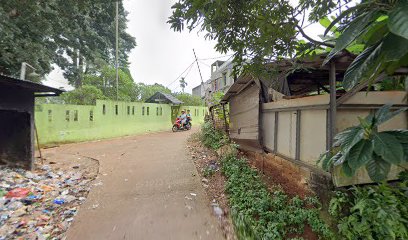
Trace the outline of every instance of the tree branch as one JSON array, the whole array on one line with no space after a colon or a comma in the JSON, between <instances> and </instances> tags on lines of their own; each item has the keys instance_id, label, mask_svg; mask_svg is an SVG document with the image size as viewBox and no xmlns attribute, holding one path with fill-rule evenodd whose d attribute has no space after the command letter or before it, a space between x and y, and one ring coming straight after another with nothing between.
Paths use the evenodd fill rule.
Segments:
<instances>
[{"instance_id":1,"label":"tree branch","mask_svg":"<svg viewBox=\"0 0 408 240\"><path fill-rule=\"evenodd\" d=\"M308 36L299 25L296 25L296 28L298 28L300 34L309 41L317 45L320 45L332 48L336 47L334 45L329 43L318 41Z\"/></svg>"}]
</instances>

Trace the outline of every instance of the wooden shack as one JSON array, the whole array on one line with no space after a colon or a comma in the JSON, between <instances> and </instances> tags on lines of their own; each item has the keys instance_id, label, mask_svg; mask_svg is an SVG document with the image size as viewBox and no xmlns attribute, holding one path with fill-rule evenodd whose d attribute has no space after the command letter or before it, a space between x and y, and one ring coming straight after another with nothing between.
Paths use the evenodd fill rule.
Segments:
<instances>
[{"instance_id":1,"label":"wooden shack","mask_svg":"<svg viewBox=\"0 0 408 240\"><path fill-rule=\"evenodd\" d=\"M64 91L32 82L17 79L6 76L0 75L0 166L17 167L27 169L32 169L34 164L34 116L34 101L36 97L57 96Z\"/></svg>"},{"instance_id":2,"label":"wooden shack","mask_svg":"<svg viewBox=\"0 0 408 240\"><path fill-rule=\"evenodd\" d=\"M229 102L229 117L230 115L229 130L230 138L239 145L241 149L258 152L262 150L259 133L260 119L260 86L256 82L250 75L244 75L237 79L224 96L223 98L223 102Z\"/></svg>"},{"instance_id":3,"label":"wooden shack","mask_svg":"<svg viewBox=\"0 0 408 240\"><path fill-rule=\"evenodd\" d=\"M373 111L388 103L394 104L394 110L408 105L403 91L366 91L366 85L362 84L347 92L340 88L346 69L353 60L355 56L345 53L336 56L331 63L323 66L325 55L318 55L312 58L282 61L278 63L272 63L266 68L273 68L275 73L270 79L258 79L249 75L241 75L223 98L223 103L229 103L230 109L230 136L235 141L245 150L252 149L269 153L275 162L287 162L303 173L303 177L309 182L311 178L330 177L336 186L342 186L360 183L367 183L371 182L363 168L354 178L347 178L337 169L330 173L322 170L317 164L318 156L331 147L335 134L358 123L358 117L364 117ZM399 128L408 129L407 113L402 113L390 121L383 124L382 129ZM399 169L394 169L388 179L395 179ZM302 67L296 69L297 65Z\"/></svg>"}]
</instances>

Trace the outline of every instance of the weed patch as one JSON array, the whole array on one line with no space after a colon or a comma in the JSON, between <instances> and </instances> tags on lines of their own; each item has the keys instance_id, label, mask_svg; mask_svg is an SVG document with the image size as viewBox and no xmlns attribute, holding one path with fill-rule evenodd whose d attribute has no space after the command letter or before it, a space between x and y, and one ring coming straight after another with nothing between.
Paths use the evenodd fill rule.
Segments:
<instances>
[{"instance_id":1,"label":"weed patch","mask_svg":"<svg viewBox=\"0 0 408 240\"><path fill-rule=\"evenodd\" d=\"M204 122L206 123L202 124L201 131L200 139L201 141L204 145L205 146L214 150L217 150L229 141L228 138L223 131L218 130L213 127L212 122Z\"/></svg>"},{"instance_id":2,"label":"weed patch","mask_svg":"<svg viewBox=\"0 0 408 240\"><path fill-rule=\"evenodd\" d=\"M248 162L243 158L238 158L231 155L225 157L222 161L222 171L227 178L226 191L228 193L232 217L236 230L239 239L303 239L300 237L303 233L306 225L309 225L314 233L320 237L326 239L332 239L334 236L327 225L320 219L319 215L320 203L316 198L310 197L303 200L298 197L290 198L282 191L277 189L271 193L262 181L257 171L249 167Z\"/></svg>"},{"instance_id":3,"label":"weed patch","mask_svg":"<svg viewBox=\"0 0 408 240\"><path fill-rule=\"evenodd\" d=\"M408 181L404 181L395 186L392 186L386 183L374 186L354 187L350 189L349 194L342 192L336 192L335 197L331 199L329 213L338 220L338 230L343 239L408 239L408 233L407 229L408 223Z\"/></svg>"}]
</instances>

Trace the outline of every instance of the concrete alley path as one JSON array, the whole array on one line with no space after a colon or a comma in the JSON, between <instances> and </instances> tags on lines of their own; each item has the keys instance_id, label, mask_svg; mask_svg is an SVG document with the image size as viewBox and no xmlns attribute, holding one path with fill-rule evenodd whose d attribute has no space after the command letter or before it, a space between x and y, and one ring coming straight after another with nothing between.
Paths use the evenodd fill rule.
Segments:
<instances>
[{"instance_id":1,"label":"concrete alley path","mask_svg":"<svg viewBox=\"0 0 408 240\"><path fill-rule=\"evenodd\" d=\"M218 239L223 239L216 218L212 213L211 209L195 167L187 154L185 144L192 131L175 133L169 132L155 133L117 139L66 145L56 148L45 150L54 152L57 159L59 153L90 157L100 161L100 169L98 177L94 182L97 186L93 187L86 201L80 208L79 212L69 230L67 236L67 240L94 239ZM194 198L190 193L197 194Z\"/></svg>"}]
</instances>

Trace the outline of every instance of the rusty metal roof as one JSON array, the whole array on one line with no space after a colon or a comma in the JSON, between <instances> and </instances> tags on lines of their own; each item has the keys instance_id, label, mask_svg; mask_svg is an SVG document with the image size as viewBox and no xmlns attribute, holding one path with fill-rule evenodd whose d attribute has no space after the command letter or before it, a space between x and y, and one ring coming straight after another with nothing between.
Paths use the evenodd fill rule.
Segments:
<instances>
[{"instance_id":1,"label":"rusty metal roof","mask_svg":"<svg viewBox=\"0 0 408 240\"><path fill-rule=\"evenodd\" d=\"M329 84L329 64L323 65L323 63L326 58L327 54L320 54L308 57L293 59L286 59L279 61L266 64L265 68L274 72L269 79L260 79L262 83L286 95L292 96L305 94L306 93L316 91L318 86L322 89ZM230 97L239 93L249 85L253 81L257 82L258 79L247 73L240 76L229 89L220 102L228 102ZM346 70L356 56L346 52L342 52L334 57L333 60L336 65L336 77L337 81L342 81ZM298 69L294 70L296 66Z\"/></svg>"},{"instance_id":2,"label":"rusty metal roof","mask_svg":"<svg viewBox=\"0 0 408 240\"><path fill-rule=\"evenodd\" d=\"M0 75L0 88L9 88L22 89L35 93L50 93L53 95L46 95L49 96L57 96L64 92L64 90L58 89L43 85L44 84L35 83L30 81L22 80L3 75ZM41 96L46 96L44 95L38 95Z\"/></svg>"}]
</instances>

